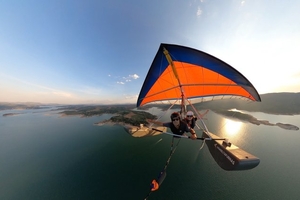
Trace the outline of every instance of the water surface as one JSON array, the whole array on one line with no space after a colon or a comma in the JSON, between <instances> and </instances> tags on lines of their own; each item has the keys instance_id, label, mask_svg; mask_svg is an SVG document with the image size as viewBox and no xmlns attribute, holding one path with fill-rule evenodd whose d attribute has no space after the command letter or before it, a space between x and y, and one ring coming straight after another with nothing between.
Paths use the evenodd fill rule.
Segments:
<instances>
[{"instance_id":1,"label":"water surface","mask_svg":"<svg viewBox=\"0 0 300 200\"><path fill-rule=\"evenodd\" d=\"M171 137L167 135L141 138L134 138L127 134L121 126L94 126L93 123L109 118L109 115L86 118L82 118L75 116L62 118L55 111L45 110L39 110L9 111L23 114L5 117L1 116L7 111L0 111L0 199L142 199L148 194L150 181L157 176L164 166L170 150ZM276 126L255 125L248 123L237 124L238 131L233 129L235 126L233 121L231 132L225 128L229 123L224 117L209 111L206 122L210 131L222 137L227 137L236 145L257 156L261 159L260 165L252 170L231 172L222 170L214 161L206 146L200 152L201 141L194 141L182 139L171 161L167 171L167 177L159 190L150 195L150 199L271 199L300 199L300 193L298 187L300 183L300 176L298 172L300 166L299 151L300 131L291 131L282 129ZM262 113L252 113L255 118L266 119L273 123L281 122L293 124L300 127L300 116L269 115ZM169 112L161 120L168 120ZM155 113L160 111L154 109L150 112Z\"/></svg>"}]
</instances>

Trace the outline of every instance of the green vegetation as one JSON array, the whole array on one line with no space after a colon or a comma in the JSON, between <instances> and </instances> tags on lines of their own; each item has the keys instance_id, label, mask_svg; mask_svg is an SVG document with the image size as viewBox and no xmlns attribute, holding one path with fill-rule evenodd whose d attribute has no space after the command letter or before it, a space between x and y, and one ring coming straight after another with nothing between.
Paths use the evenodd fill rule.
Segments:
<instances>
[{"instance_id":1,"label":"green vegetation","mask_svg":"<svg viewBox=\"0 0 300 200\"><path fill-rule=\"evenodd\" d=\"M113 117L112 116L110 120L113 122L120 122L133 125L135 126L139 126L141 124L148 124L147 119L156 119L156 116L153 115L149 113L142 111L130 111L126 112L122 112L118 113L119 115Z\"/></svg>"},{"instance_id":2,"label":"green vegetation","mask_svg":"<svg viewBox=\"0 0 300 200\"><path fill-rule=\"evenodd\" d=\"M117 123L123 123L130 124L135 126L139 126L141 124L148 124L147 119L156 119L156 116L144 111L132 111L136 107L133 105L121 105L93 106L82 106L79 105L75 106L69 106L60 108L60 109L65 111L60 112L60 114L69 115L80 115L84 117L88 117L100 115L105 114L111 114L116 115L110 118L110 121Z\"/></svg>"}]
</instances>

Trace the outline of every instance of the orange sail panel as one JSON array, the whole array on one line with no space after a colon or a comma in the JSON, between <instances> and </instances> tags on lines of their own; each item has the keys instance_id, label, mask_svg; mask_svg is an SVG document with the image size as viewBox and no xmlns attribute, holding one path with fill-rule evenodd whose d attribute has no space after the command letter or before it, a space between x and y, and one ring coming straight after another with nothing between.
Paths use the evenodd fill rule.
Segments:
<instances>
[{"instance_id":1,"label":"orange sail panel","mask_svg":"<svg viewBox=\"0 0 300 200\"><path fill-rule=\"evenodd\" d=\"M193 99L214 96L235 96L244 97L254 101L260 101L260 97L253 85L240 73L232 67L224 62L206 53L193 49L176 45L162 44L159 49L150 68L140 93L137 104L138 107L155 101L174 100L180 98L182 94L181 91L183 91L184 96L189 99ZM179 81L176 79L174 71L163 53L164 48L167 50L172 59L175 70L177 72Z\"/></svg>"}]
</instances>

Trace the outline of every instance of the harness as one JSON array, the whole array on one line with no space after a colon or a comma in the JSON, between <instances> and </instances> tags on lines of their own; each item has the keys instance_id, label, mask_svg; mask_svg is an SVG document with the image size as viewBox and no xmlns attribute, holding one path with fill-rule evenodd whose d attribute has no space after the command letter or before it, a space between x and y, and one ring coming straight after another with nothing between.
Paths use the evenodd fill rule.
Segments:
<instances>
[{"instance_id":1,"label":"harness","mask_svg":"<svg viewBox=\"0 0 300 200\"><path fill-rule=\"evenodd\" d=\"M192 120L185 119L185 120L189 127L194 128L196 124L196 122L195 118L192 118Z\"/></svg>"},{"instance_id":2,"label":"harness","mask_svg":"<svg viewBox=\"0 0 300 200\"><path fill-rule=\"evenodd\" d=\"M183 135L185 131L185 129L186 123L182 121L180 121L180 124L178 129L175 127L173 123L172 123L170 128L173 133L177 135Z\"/></svg>"}]
</instances>

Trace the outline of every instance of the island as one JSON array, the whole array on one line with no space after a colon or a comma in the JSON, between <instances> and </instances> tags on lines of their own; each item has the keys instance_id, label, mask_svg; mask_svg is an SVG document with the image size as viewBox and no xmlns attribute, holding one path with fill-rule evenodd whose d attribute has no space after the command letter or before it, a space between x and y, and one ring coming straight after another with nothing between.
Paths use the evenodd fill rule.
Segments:
<instances>
[{"instance_id":1,"label":"island","mask_svg":"<svg viewBox=\"0 0 300 200\"><path fill-rule=\"evenodd\" d=\"M60 113L62 117L76 115L83 117L99 116L103 114L111 114L113 115L110 119L102 121L93 124L96 125L101 126L105 124L112 125L116 124L136 126L140 126L140 124L148 125L148 124L147 120L152 119L150 120L157 119L157 117L148 112L140 110L134 110L135 106L130 104L128 105L97 105L93 106L91 105L87 106L81 105L61 107L60 109L63 110Z\"/></svg>"},{"instance_id":2,"label":"island","mask_svg":"<svg viewBox=\"0 0 300 200\"><path fill-rule=\"evenodd\" d=\"M0 110L13 110L11 109L17 110L34 109L38 109L45 108L45 106L44 105L40 103L30 102L17 103L5 102L0 102Z\"/></svg>"},{"instance_id":3,"label":"island","mask_svg":"<svg viewBox=\"0 0 300 200\"><path fill-rule=\"evenodd\" d=\"M13 116L21 114L22 113L7 113L3 114L3 117Z\"/></svg>"},{"instance_id":4,"label":"island","mask_svg":"<svg viewBox=\"0 0 300 200\"><path fill-rule=\"evenodd\" d=\"M299 127L298 127L294 125L290 124L276 123L276 127L277 126L284 129L291 130L299 130Z\"/></svg>"},{"instance_id":5,"label":"island","mask_svg":"<svg viewBox=\"0 0 300 200\"><path fill-rule=\"evenodd\" d=\"M299 130L299 127L296 126L291 124L277 123L275 124L271 123L267 120L260 120L256 118L249 114L240 112L239 111L225 110L219 110L217 111L213 111L215 112L226 117L234 119L237 119L241 121L245 121L256 125L262 125L260 124L271 126L277 126L284 129L289 130Z\"/></svg>"},{"instance_id":6,"label":"island","mask_svg":"<svg viewBox=\"0 0 300 200\"><path fill-rule=\"evenodd\" d=\"M148 120L158 119L157 117L148 112L141 110L136 110L133 105L111 105L107 106L69 106L66 108L59 108L62 109L66 109L59 114L63 117L75 115L79 115L81 117L88 117L100 115L105 114L112 114L113 116L109 119L94 123L94 125L100 126L107 125L120 125L124 127L125 131L134 137L154 136L155 135L160 134L167 131L167 127L154 127L157 129L153 129L148 126Z\"/></svg>"}]
</instances>

